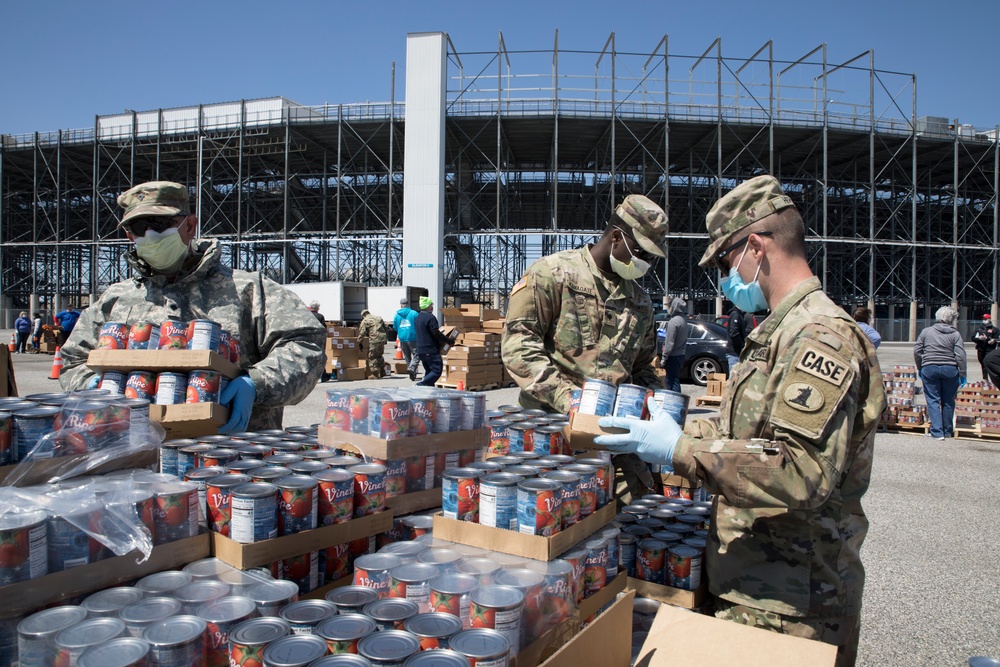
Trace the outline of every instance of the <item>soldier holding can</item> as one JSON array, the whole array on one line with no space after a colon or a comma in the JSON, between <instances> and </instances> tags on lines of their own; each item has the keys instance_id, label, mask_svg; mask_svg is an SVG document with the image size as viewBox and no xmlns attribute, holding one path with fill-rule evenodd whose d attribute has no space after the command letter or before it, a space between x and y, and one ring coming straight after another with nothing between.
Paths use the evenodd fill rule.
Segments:
<instances>
[{"instance_id":1,"label":"soldier holding can","mask_svg":"<svg viewBox=\"0 0 1000 667\"><path fill-rule=\"evenodd\" d=\"M864 578L859 550L869 526L860 502L870 480L875 430L887 402L875 349L856 323L823 292L807 261L802 216L773 176L760 176L738 186L713 206L706 219L710 244L699 264L718 267L728 274L719 286L728 299L747 313L771 308L772 314L750 333L722 399L719 419L689 421L683 433L668 415L657 414L650 423L606 418L600 424L631 429L629 434L599 438L609 449L638 453L644 460L668 465L685 478L699 477L716 494L707 553L708 586L717 599L716 617L838 645L838 666L855 664Z\"/></svg>"},{"instance_id":2,"label":"soldier holding can","mask_svg":"<svg viewBox=\"0 0 1000 667\"><path fill-rule=\"evenodd\" d=\"M565 413L569 411L570 393L589 379L599 379L617 385L629 383L655 388L662 388L652 364L656 352L655 328L650 298L635 281L645 274L654 258L665 256L661 247L668 229L667 215L657 204L643 195L629 195L616 209L600 239L594 244L544 257L533 264L511 291L501 350L503 362L521 389L519 401L523 407ZM616 467L622 469L630 492L635 498L651 491L654 485L648 468L632 455L615 458Z\"/></svg>"},{"instance_id":3,"label":"soldier holding can","mask_svg":"<svg viewBox=\"0 0 1000 667\"><path fill-rule=\"evenodd\" d=\"M315 385L324 365L325 330L297 296L256 272L235 270L222 264L222 249L217 241L197 239L198 218L192 214L188 188L178 183L159 181L140 184L117 197L124 211L119 226L134 245L125 256L134 271L134 278L110 286L81 316L63 350L64 366L59 380L66 390L84 389L98 376L86 363L89 352L95 348L101 328L106 322L162 322L166 320L213 320L237 337L242 351L238 363L245 374L231 381L219 401L230 408L230 421L219 430L226 432L280 428L284 405L300 402Z\"/></svg>"}]
</instances>

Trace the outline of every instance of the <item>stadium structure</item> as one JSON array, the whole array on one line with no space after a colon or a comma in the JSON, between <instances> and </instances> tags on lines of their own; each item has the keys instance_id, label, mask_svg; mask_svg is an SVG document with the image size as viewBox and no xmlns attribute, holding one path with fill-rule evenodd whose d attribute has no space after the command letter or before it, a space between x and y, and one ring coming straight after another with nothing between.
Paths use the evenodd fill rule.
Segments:
<instances>
[{"instance_id":1,"label":"stadium structure","mask_svg":"<svg viewBox=\"0 0 1000 667\"><path fill-rule=\"evenodd\" d=\"M843 60L829 58L825 43L794 60L777 59L771 40L747 58L725 55L721 37L696 56L670 53L668 35L648 50L621 50L613 32L599 50L560 50L558 31L550 49L508 51L502 34L484 51L459 51L444 32L408 35L404 102L397 100L395 64L388 77L389 102L306 106L277 97L98 116L89 129L2 136L0 159L0 288L8 326L18 310L86 306L92 296L129 275L115 197L134 184L156 178L190 184L203 236L218 239L233 267L262 271L280 283L345 280L384 285L433 283L447 301L504 305L507 292L536 257L589 242L603 230L615 205L628 193L643 193L666 207L670 220L668 253L643 280L653 298L684 294L698 313L722 312L717 273L696 266L705 246L704 217L714 201L747 177L775 173L806 218L810 261L833 299L844 305L869 304L886 339L910 340L938 306L955 303L971 321L998 307L998 129L979 130L951 119L918 115L917 75L876 69L874 50Z\"/></svg>"}]
</instances>

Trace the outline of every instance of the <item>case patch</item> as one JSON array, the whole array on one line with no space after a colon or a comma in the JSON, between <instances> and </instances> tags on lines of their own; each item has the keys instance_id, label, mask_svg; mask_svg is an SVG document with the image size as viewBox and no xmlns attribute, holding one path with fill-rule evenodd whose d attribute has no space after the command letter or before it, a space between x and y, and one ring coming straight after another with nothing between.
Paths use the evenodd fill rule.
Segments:
<instances>
[{"instance_id":1,"label":"case patch","mask_svg":"<svg viewBox=\"0 0 1000 667\"><path fill-rule=\"evenodd\" d=\"M851 369L844 361L835 355L821 349L806 345L795 368L812 376L840 387L851 374Z\"/></svg>"}]
</instances>

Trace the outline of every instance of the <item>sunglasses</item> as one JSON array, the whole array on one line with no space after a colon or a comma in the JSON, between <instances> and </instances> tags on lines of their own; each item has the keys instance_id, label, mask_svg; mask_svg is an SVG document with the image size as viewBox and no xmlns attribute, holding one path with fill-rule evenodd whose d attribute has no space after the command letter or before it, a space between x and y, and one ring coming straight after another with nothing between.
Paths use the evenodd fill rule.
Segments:
<instances>
[{"instance_id":1,"label":"sunglasses","mask_svg":"<svg viewBox=\"0 0 1000 667\"><path fill-rule=\"evenodd\" d=\"M124 226L133 236L140 237L144 236L147 231L151 230L157 233L162 233L168 229L178 226L183 220L182 216L173 217L161 216L150 216L140 218L127 222Z\"/></svg>"},{"instance_id":2,"label":"sunglasses","mask_svg":"<svg viewBox=\"0 0 1000 667\"><path fill-rule=\"evenodd\" d=\"M643 249L632 235L628 233L624 230L616 226L615 228L619 231L624 239L629 239L630 243L626 244L628 248L634 257L648 263L652 263L654 256Z\"/></svg>"},{"instance_id":3,"label":"sunglasses","mask_svg":"<svg viewBox=\"0 0 1000 667\"><path fill-rule=\"evenodd\" d=\"M715 257L716 261L724 268L728 270L728 266L721 260L745 245L748 241L751 235L755 234L759 236L772 237L774 232L770 231L761 231L759 232L754 232L729 247L718 252Z\"/></svg>"}]
</instances>

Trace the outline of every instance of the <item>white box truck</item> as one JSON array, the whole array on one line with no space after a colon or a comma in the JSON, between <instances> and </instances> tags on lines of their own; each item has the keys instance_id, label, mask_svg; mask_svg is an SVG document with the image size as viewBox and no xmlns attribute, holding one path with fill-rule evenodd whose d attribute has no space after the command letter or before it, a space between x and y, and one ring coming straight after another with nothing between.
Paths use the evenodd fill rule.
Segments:
<instances>
[{"instance_id":1,"label":"white box truck","mask_svg":"<svg viewBox=\"0 0 1000 667\"><path fill-rule=\"evenodd\" d=\"M383 287L368 287L368 309L373 313L382 317L389 329L389 341L395 340L395 332L392 328L394 317L400 307L400 299L407 298L409 306L415 310L419 309L419 297L428 295L428 289L420 287L400 286L387 286Z\"/></svg>"},{"instance_id":2,"label":"white box truck","mask_svg":"<svg viewBox=\"0 0 1000 667\"><path fill-rule=\"evenodd\" d=\"M340 281L331 281L327 282L301 283L288 284L283 286L298 295L307 306L313 301L319 302L320 306L319 311L328 322L339 322L349 326L359 323L361 319L361 312L367 308L368 302L368 288L366 284Z\"/></svg>"}]
</instances>

